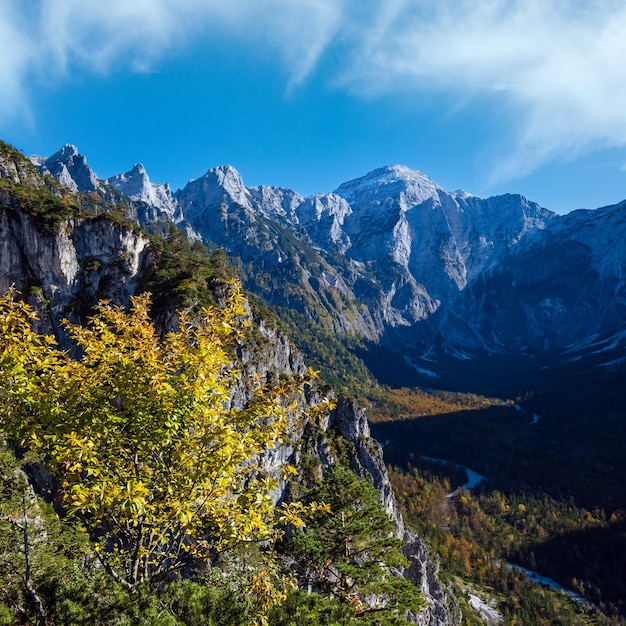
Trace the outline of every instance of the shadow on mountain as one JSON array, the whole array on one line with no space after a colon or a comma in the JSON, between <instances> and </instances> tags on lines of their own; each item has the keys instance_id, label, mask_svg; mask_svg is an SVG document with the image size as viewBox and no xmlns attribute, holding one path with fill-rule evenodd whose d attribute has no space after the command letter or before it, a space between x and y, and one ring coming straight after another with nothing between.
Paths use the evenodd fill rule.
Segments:
<instances>
[{"instance_id":1,"label":"shadow on mountain","mask_svg":"<svg viewBox=\"0 0 626 626\"><path fill-rule=\"evenodd\" d=\"M525 550L527 565L566 587L581 593L589 600L600 607L609 615L626 615L626 598L624 594L626 587L626 522L623 518L602 526L594 527L561 535L546 541L529 546ZM529 562L528 555L532 555Z\"/></svg>"},{"instance_id":2,"label":"shadow on mountain","mask_svg":"<svg viewBox=\"0 0 626 626\"><path fill-rule=\"evenodd\" d=\"M414 419L370 424L372 433L384 446L385 462L402 466L412 459L422 456L439 458L468 467L486 477L490 488L506 491L528 491L547 494L558 499L574 498L577 505L589 508L601 507L608 511L626 507L626 494L623 487L626 482L626 460L623 454L626 444L623 413L605 415L604 424L600 428L594 415L585 414L575 419L553 415L542 415L536 423L533 414L527 411L519 411L510 406L493 406L487 408L420 417Z\"/></svg>"},{"instance_id":3,"label":"shadow on mountain","mask_svg":"<svg viewBox=\"0 0 626 626\"><path fill-rule=\"evenodd\" d=\"M519 352L507 354L493 354L477 352L470 356L462 353L448 354L444 346L438 344L436 338L430 343L413 341L410 332L391 328L378 343L366 342L352 351L365 363L379 383L393 387L414 387L431 388L500 397L513 398L546 381L546 367L560 363L559 353L548 353L528 354ZM428 326L429 319L423 325Z\"/></svg>"}]
</instances>

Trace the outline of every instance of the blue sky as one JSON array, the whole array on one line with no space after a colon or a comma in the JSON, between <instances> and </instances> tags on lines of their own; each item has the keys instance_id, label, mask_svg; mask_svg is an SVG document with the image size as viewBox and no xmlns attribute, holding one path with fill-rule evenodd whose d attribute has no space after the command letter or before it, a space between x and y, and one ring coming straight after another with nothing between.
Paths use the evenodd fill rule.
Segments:
<instances>
[{"instance_id":1,"label":"blue sky","mask_svg":"<svg viewBox=\"0 0 626 626\"><path fill-rule=\"evenodd\" d=\"M289 187L303 194L331 191L342 183L383 165L399 163L422 171L448 190L463 189L482 196L517 192L561 214L575 208L594 208L626 199L626 6L622 0L473 0L110 0L100 3L77 0L0 0L0 137L28 154L50 154L66 143L76 144L100 178L108 177L143 162L153 182L169 182L175 190L213 166L228 163L239 169L247 185L265 184Z\"/></svg>"}]
</instances>

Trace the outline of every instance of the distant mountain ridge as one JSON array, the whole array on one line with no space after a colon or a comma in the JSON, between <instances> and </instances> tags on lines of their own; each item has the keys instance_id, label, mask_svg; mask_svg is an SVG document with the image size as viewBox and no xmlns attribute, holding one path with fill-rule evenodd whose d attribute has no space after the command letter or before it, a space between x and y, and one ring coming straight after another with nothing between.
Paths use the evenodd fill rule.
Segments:
<instances>
[{"instance_id":1,"label":"distant mountain ridge","mask_svg":"<svg viewBox=\"0 0 626 626\"><path fill-rule=\"evenodd\" d=\"M223 247L239 264L245 286L272 304L295 309L334 333L388 343L401 351L419 346L452 354L460 350L467 352L543 351L593 341L626 321L625 255L626 219L624 204L559 216L514 193L484 199L461 191L448 192L424 174L400 165L385 166L339 186L334 192L304 197L289 189L262 186L247 187L233 166L217 166L173 194L167 185L153 184L141 164L129 171L100 182L151 208L143 221L164 220L188 225L211 245ZM41 171L52 173L65 187L89 190L96 178L74 146L67 146L48 159L32 158Z\"/></svg>"}]
</instances>

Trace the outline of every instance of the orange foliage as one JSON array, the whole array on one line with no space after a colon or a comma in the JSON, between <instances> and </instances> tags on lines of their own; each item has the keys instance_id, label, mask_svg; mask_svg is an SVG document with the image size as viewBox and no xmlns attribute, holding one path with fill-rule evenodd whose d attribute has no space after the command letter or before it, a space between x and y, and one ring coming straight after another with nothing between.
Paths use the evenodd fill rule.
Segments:
<instances>
[{"instance_id":1,"label":"orange foliage","mask_svg":"<svg viewBox=\"0 0 626 626\"><path fill-rule=\"evenodd\" d=\"M383 399L379 400L371 409L369 413L370 422L381 422L416 419L421 417L447 414L462 411L484 409L491 406L501 406L505 404L512 404L512 400L505 402L500 399L490 398L472 394L438 391L427 392L418 388L402 388L398 389L390 389Z\"/></svg>"}]
</instances>

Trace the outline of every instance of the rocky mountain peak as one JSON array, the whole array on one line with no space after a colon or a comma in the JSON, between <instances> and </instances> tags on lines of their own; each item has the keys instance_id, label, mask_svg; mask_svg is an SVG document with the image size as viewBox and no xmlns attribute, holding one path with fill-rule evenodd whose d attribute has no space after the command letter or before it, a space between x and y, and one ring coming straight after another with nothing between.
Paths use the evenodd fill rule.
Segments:
<instances>
[{"instance_id":1,"label":"rocky mountain peak","mask_svg":"<svg viewBox=\"0 0 626 626\"><path fill-rule=\"evenodd\" d=\"M267 217L286 220L292 224L298 224L297 210L304 200L302 196L296 192L290 189L263 185L264 186L250 187L247 190L251 198L256 209Z\"/></svg>"},{"instance_id":2,"label":"rocky mountain peak","mask_svg":"<svg viewBox=\"0 0 626 626\"><path fill-rule=\"evenodd\" d=\"M186 205L205 208L225 205L236 204L251 209L247 191L240 174L235 168L228 164L209 169L201 178L190 180L184 188L176 193L177 198Z\"/></svg>"},{"instance_id":3,"label":"rocky mountain peak","mask_svg":"<svg viewBox=\"0 0 626 626\"><path fill-rule=\"evenodd\" d=\"M149 193L150 185L150 180L146 171L142 164L135 164L131 170L125 173L115 175L107 179L108 183L132 199L145 199L142 197Z\"/></svg>"},{"instance_id":4,"label":"rocky mountain peak","mask_svg":"<svg viewBox=\"0 0 626 626\"><path fill-rule=\"evenodd\" d=\"M350 239L344 230L344 224L346 220L352 213L352 208L346 200L337 194L330 193L328 194L317 194L304 199L296 210L299 221L306 229L313 242L320 247L326 246L330 243L338 247L342 252L350 247Z\"/></svg>"},{"instance_id":5,"label":"rocky mountain peak","mask_svg":"<svg viewBox=\"0 0 626 626\"><path fill-rule=\"evenodd\" d=\"M229 165L224 165L211 169L206 176L212 175L219 186L229 195L242 204L248 203L244 199L247 194L241 175L235 168Z\"/></svg>"},{"instance_id":6,"label":"rocky mountain peak","mask_svg":"<svg viewBox=\"0 0 626 626\"><path fill-rule=\"evenodd\" d=\"M342 184L335 190L336 194L344 198L356 210L363 207L372 206L389 206L389 200L393 198L401 209L405 210L432 198L437 198L438 192L444 190L422 172L414 170L402 165L389 165L372 171L364 176Z\"/></svg>"},{"instance_id":7,"label":"rocky mountain peak","mask_svg":"<svg viewBox=\"0 0 626 626\"><path fill-rule=\"evenodd\" d=\"M168 184L152 183L144 166L138 163L128 172L108 178L106 182L132 200L144 202L158 211L165 213L167 217L176 222L183 220L177 203Z\"/></svg>"},{"instance_id":8,"label":"rocky mountain peak","mask_svg":"<svg viewBox=\"0 0 626 626\"><path fill-rule=\"evenodd\" d=\"M58 151L41 163L41 157L35 157L31 160L43 174L48 174L54 177L64 186L72 191L88 192L99 191L101 187L97 177L93 170L89 167L85 156L79 153L78 148L74 145L67 143Z\"/></svg>"},{"instance_id":9,"label":"rocky mountain peak","mask_svg":"<svg viewBox=\"0 0 626 626\"><path fill-rule=\"evenodd\" d=\"M76 157L80 157L83 155L80 155L77 147L72 144L66 143L62 148L49 158L52 160L67 161ZM82 157L83 159L86 157Z\"/></svg>"}]
</instances>

